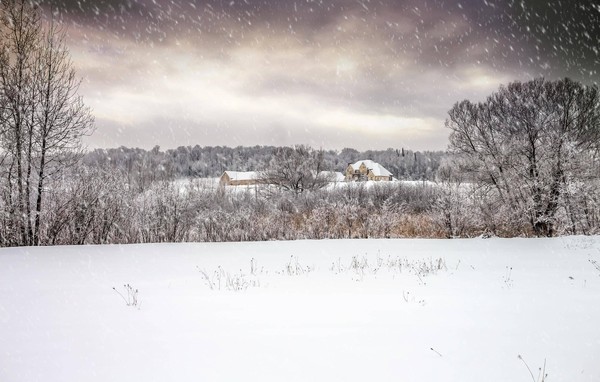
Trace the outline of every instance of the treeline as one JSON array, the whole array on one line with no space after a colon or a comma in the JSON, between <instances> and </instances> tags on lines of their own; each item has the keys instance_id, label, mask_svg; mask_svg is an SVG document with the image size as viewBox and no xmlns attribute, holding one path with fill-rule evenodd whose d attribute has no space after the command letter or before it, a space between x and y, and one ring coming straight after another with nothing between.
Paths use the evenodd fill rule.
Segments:
<instances>
[{"instance_id":1,"label":"treeline","mask_svg":"<svg viewBox=\"0 0 600 382\"><path fill-rule=\"evenodd\" d=\"M266 185L254 186L224 187L213 181L198 179L152 182L146 190L139 192L128 187L125 173L84 167L51 184L40 233L41 245L50 245L179 242L205 242L360 238L444 238L488 236L512 237L519 236L528 237L538 235L529 221L527 210L516 216L510 210L491 203L487 191L472 184L456 182L440 172L437 182L418 181L412 182L343 183L297 193ZM600 183L596 180L568 204L562 203L553 219L555 234L600 234ZM3 225L0 229L0 244L12 234Z\"/></svg>"},{"instance_id":2,"label":"treeline","mask_svg":"<svg viewBox=\"0 0 600 382\"><path fill-rule=\"evenodd\" d=\"M174 179L184 177L193 177L204 178L221 176L225 170L242 171L268 171L274 152L279 148L272 146L237 147L233 148L220 146L212 147L197 146L184 146L163 151L157 146L150 150L123 147L108 149L98 149L85 154L84 163L90 167L122 171L127 175L129 184L134 183L143 189L148 184L155 180ZM322 150L322 170L344 172L348 164L363 159L371 159L381 164L400 179L413 180L433 180L436 172L444 155L443 151L428 151L422 152L403 149L372 150L361 152L348 147L340 151Z\"/></svg>"},{"instance_id":3,"label":"treeline","mask_svg":"<svg viewBox=\"0 0 600 382\"><path fill-rule=\"evenodd\" d=\"M524 195L523 205L518 209L503 203L500 194L486 183L479 183L463 169L465 158L455 155L445 159L436 173L434 181L314 183L310 181L299 189L282 185L221 186L215 178L180 178L176 179L144 178L146 183L132 182L128 171L81 164L65 169L59 176L48 177L45 190L46 203L40 214L39 245L105 244L204 241L243 241L356 238L443 238L489 236L512 237L542 236L536 229L535 196L524 196L530 188L526 183L513 183L514 191ZM556 212L543 221L552 223L552 235L600 233L600 178L596 176L574 182L567 182L556 202ZM275 150L274 155L275 173L297 185L297 179L306 179L311 172L305 164L320 166L318 151L302 147ZM0 198L3 222L0 226L0 246L19 245L20 232L6 222L15 217ZM598 171L596 166L589 171Z\"/></svg>"}]
</instances>

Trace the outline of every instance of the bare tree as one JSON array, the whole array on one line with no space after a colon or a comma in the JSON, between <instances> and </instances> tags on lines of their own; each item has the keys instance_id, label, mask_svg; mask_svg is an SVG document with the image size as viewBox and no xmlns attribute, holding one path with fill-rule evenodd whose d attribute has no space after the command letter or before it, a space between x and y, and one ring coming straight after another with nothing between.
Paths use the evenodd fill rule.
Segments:
<instances>
[{"instance_id":1,"label":"bare tree","mask_svg":"<svg viewBox=\"0 0 600 382\"><path fill-rule=\"evenodd\" d=\"M4 152L3 181L3 194L7 211L6 223L8 227L6 240L9 245L28 243L28 229L27 212L29 191L27 187L32 169L29 165L32 152L32 139L30 134L32 126L28 123L33 113L33 83L34 53L40 33L40 22L38 13L23 1L18 2L13 0L0 2L0 94L3 99L0 103L2 110L0 114L0 144Z\"/></svg>"},{"instance_id":2,"label":"bare tree","mask_svg":"<svg viewBox=\"0 0 600 382\"><path fill-rule=\"evenodd\" d=\"M40 219L42 210L44 187L44 180L55 173L74 163L80 158L81 148L81 137L90 134L93 130L93 118L90 109L84 105L82 98L77 93L81 82L76 76L65 42L64 32L58 31L53 23L42 36L43 38L36 61L36 81L38 98L33 118L34 126L34 140L38 157L36 165L37 169L36 201L34 218L33 245L39 245Z\"/></svg>"},{"instance_id":3,"label":"bare tree","mask_svg":"<svg viewBox=\"0 0 600 382\"><path fill-rule=\"evenodd\" d=\"M450 111L446 126L452 130L450 137L450 150L470 160L471 165L468 171L478 183L490 185L496 189L499 198L515 212L527 218L533 232L539 236L554 236L557 214L562 204L566 203L564 190L568 184L576 180L583 180L584 171L598 165L598 161L588 161L598 153L600 138L600 99L597 86L585 86L567 79L551 82L540 78L526 83L514 82L494 93L484 102L476 104L466 101L455 104ZM581 163L587 163L586 167L581 169Z\"/></svg>"},{"instance_id":4,"label":"bare tree","mask_svg":"<svg viewBox=\"0 0 600 382\"><path fill-rule=\"evenodd\" d=\"M282 147L276 149L268 169L261 174L261 177L268 183L299 194L306 190L313 190L322 188L328 184L329 180L326 176L318 176L323 169L323 152L314 150L307 146L302 145L298 145L293 147Z\"/></svg>"},{"instance_id":5,"label":"bare tree","mask_svg":"<svg viewBox=\"0 0 600 382\"><path fill-rule=\"evenodd\" d=\"M27 0L7 0L0 3L0 120L0 131L2 195L7 216L7 222L11 227L11 237L6 239L10 245L40 245L40 228L44 207L45 181L50 176L58 174L68 166L76 162L79 157L82 136L91 133L93 129L93 118L90 111L77 94L80 82L77 78L65 42L65 34L52 23L45 25L41 21L38 8Z\"/></svg>"}]
</instances>

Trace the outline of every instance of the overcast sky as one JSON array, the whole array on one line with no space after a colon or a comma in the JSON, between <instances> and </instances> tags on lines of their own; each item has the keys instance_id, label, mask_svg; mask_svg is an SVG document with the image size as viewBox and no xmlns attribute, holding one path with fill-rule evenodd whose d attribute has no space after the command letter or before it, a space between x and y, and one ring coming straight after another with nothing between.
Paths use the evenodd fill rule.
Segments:
<instances>
[{"instance_id":1,"label":"overcast sky","mask_svg":"<svg viewBox=\"0 0 600 382\"><path fill-rule=\"evenodd\" d=\"M182 145L287 145L303 143L329 149L379 149L403 147L421 150L445 149L448 133L443 126L447 111L460 99L481 100L504 83L542 76L552 79L568 76L588 84L600 82L600 6L592 1L559 0L469 0L455 1L433 0L214 0L210 1L110 0L47 0L41 3L68 27L68 43L76 69L83 80L80 92L95 112L97 131L86 141L91 148L125 146L173 148Z\"/></svg>"}]
</instances>

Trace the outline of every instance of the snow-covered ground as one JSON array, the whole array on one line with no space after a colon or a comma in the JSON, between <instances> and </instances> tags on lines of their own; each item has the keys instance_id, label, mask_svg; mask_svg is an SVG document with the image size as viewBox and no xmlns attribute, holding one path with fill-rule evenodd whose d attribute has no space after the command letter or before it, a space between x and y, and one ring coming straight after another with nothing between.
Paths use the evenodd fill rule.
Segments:
<instances>
[{"instance_id":1,"label":"snow-covered ground","mask_svg":"<svg viewBox=\"0 0 600 382\"><path fill-rule=\"evenodd\" d=\"M545 239L394 240L362 240L102 246L0 249L0 381L340 381L538 381L538 369L544 365L548 381L600 381L600 236ZM126 283L139 292L127 295Z\"/></svg>"}]
</instances>

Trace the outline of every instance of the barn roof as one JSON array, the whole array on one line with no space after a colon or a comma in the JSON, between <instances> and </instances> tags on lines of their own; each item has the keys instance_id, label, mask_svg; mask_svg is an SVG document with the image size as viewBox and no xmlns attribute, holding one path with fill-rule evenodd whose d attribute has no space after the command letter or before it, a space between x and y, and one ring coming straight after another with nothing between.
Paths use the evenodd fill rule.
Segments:
<instances>
[{"instance_id":1,"label":"barn roof","mask_svg":"<svg viewBox=\"0 0 600 382\"><path fill-rule=\"evenodd\" d=\"M259 173L255 171L239 172L241 171L225 171L225 174L227 174L231 180L241 181L246 180L255 180L259 179Z\"/></svg>"}]
</instances>

